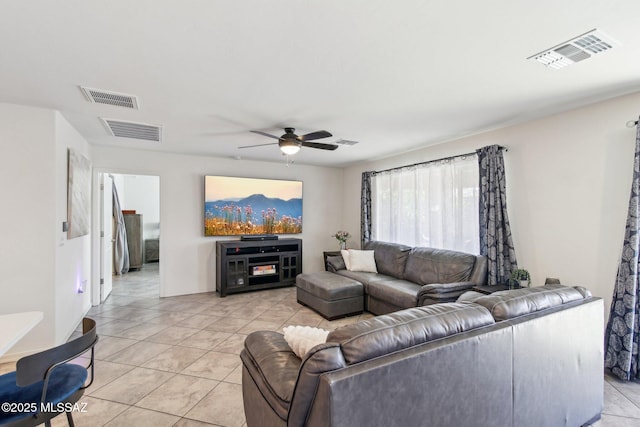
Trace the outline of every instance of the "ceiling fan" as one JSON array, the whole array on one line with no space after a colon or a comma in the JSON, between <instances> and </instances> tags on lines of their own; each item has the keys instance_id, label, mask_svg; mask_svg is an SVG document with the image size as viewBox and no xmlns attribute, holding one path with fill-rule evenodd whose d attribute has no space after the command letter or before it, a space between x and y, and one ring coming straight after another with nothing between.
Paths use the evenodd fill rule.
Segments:
<instances>
[{"instance_id":1,"label":"ceiling fan","mask_svg":"<svg viewBox=\"0 0 640 427\"><path fill-rule=\"evenodd\" d=\"M260 144L238 147L242 149L277 144L284 155L292 155L297 153L301 147L305 147L328 150L334 150L338 148L338 145L332 144L312 142L310 141L330 137L333 135L325 130L312 132L304 135L295 135L295 128L287 127L285 129L285 134L279 137L265 132L253 130L251 132L279 140L277 143Z\"/></svg>"}]
</instances>

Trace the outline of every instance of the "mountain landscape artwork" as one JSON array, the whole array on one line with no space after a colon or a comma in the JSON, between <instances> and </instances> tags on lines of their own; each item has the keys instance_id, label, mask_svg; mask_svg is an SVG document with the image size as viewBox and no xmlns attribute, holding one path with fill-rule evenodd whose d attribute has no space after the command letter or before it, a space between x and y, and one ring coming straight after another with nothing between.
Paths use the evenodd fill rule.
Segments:
<instances>
[{"instance_id":1,"label":"mountain landscape artwork","mask_svg":"<svg viewBox=\"0 0 640 427\"><path fill-rule=\"evenodd\" d=\"M274 180L268 179L215 176L205 176L204 228L205 236L246 235L273 234L296 234L302 232L302 181Z\"/></svg>"}]
</instances>

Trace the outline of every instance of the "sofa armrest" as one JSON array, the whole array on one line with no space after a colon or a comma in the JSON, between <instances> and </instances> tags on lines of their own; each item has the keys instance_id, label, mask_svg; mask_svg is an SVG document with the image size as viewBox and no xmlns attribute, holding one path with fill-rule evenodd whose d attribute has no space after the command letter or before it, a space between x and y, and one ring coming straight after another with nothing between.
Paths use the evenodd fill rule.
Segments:
<instances>
[{"instance_id":1,"label":"sofa armrest","mask_svg":"<svg viewBox=\"0 0 640 427\"><path fill-rule=\"evenodd\" d=\"M267 403L281 419L286 420L288 413L299 371L301 365L301 361L290 348L282 334L271 331L259 331L249 334L245 340L243 349L239 355L246 371L250 378L243 378L243 382L251 381Z\"/></svg>"},{"instance_id":2,"label":"sofa armrest","mask_svg":"<svg viewBox=\"0 0 640 427\"><path fill-rule=\"evenodd\" d=\"M478 255L474 267L474 268L468 280L472 282L476 285L487 285L488 262L486 256Z\"/></svg>"}]
</instances>

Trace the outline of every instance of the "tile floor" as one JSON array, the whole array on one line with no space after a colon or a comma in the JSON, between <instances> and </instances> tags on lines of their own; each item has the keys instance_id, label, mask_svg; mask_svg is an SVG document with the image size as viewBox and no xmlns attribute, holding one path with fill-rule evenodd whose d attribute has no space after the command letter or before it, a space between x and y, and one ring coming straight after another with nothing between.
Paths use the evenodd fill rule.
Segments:
<instances>
[{"instance_id":1,"label":"tile floor","mask_svg":"<svg viewBox=\"0 0 640 427\"><path fill-rule=\"evenodd\" d=\"M85 394L86 413L73 414L77 427L118 426L154 427L245 426L241 387L241 362L239 356L246 335L255 330L278 330L290 324L315 326L330 329L371 316L367 314L330 322L296 302L295 287L232 295L222 298L213 293L164 298L159 298L158 264L145 264L142 270L114 278L112 293L105 303L90 310L88 316L96 320L100 339L96 347L95 381ZM67 426L66 417L60 416L53 419L52 426ZM16 369L14 364L2 364L0 374Z\"/></svg>"},{"instance_id":2,"label":"tile floor","mask_svg":"<svg viewBox=\"0 0 640 427\"><path fill-rule=\"evenodd\" d=\"M316 326L328 329L369 317L368 314L330 322L295 301L295 287L219 297L214 293L158 298L158 264L146 264L142 270L114 278L113 292L105 303L90 310L89 315L97 321L100 340L96 348L96 379L82 400L87 403L86 412L74 414L77 427L118 426L154 427L245 426L241 389L241 364L239 355L245 336L255 330L278 330L289 324ZM593 427L640 427L640 382L625 383L605 374L605 404L602 419ZM52 426L66 426L66 417L58 416ZM15 369L15 364L2 364L0 374Z\"/></svg>"}]
</instances>

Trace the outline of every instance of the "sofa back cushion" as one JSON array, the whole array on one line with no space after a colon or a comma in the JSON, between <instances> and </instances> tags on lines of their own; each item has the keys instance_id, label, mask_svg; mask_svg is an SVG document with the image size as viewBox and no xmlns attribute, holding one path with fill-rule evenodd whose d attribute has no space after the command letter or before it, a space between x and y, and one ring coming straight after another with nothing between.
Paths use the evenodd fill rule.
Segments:
<instances>
[{"instance_id":1,"label":"sofa back cushion","mask_svg":"<svg viewBox=\"0 0 640 427\"><path fill-rule=\"evenodd\" d=\"M486 308L472 303L445 303L407 309L386 315L378 316L367 320L337 328L328 334L327 343L339 343L347 364L353 364L451 335L495 323L492 316Z\"/></svg>"},{"instance_id":2,"label":"sofa back cushion","mask_svg":"<svg viewBox=\"0 0 640 427\"><path fill-rule=\"evenodd\" d=\"M451 283L468 281L474 268L477 257L475 255L456 251L422 247L416 247L411 250L408 256L404 273L404 278L419 284L424 285L435 283Z\"/></svg>"},{"instance_id":3,"label":"sofa back cushion","mask_svg":"<svg viewBox=\"0 0 640 427\"><path fill-rule=\"evenodd\" d=\"M555 284L538 287L526 288L502 291L474 299L473 302L487 308L490 312L496 321L506 320L555 307L574 301L585 299L591 296L590 292L584 288L580 287L568 287Z\"/></svg>"},{"instance_id":4,"label":"sofa back cushion","mask_svg":"<svg viewBox=\"0 0 640 427\"><path fill-rule=\"evenodd\" d=\"M405 270L405 266L411 247L404 245L393 243L374 241L370 241L365 244L365 250L374 250L374 256L377 267L379 273L402 279Z\"/></svg>"}]
</instances>

